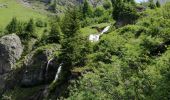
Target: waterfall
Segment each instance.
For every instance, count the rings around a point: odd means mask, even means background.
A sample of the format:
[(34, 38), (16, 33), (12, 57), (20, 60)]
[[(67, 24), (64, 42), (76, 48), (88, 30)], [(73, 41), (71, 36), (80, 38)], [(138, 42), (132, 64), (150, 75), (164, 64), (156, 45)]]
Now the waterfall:
[(46, 68), (46, 72), (48, 72), (49, 65), (50, 63), (53, 59), (52, 57), (50, 60), (48, 60)]
[(49, 65), (53, 59), (52, 57), (50, 60), (48, 60), (46, 67), (45, 77), (47, 78)]
[(110, 26), (107, 26), (107, 28), (106, 26), (100, 34), (90, 34), (89, 39), (91, 42), (95, 42), (99, 41), (100, 36), (102, 35), (110, 29)]
[(108, 26), (105, 28), (104, 29), (100, 34), (101, 35), (108, 31), (110, 28), (110, 26)]
[(56, 74), (55, 78), (53, 82), (54, 83), (57, 81), (62, 68), (63, 63), (62, 62), (59, 66), (59, 67)]

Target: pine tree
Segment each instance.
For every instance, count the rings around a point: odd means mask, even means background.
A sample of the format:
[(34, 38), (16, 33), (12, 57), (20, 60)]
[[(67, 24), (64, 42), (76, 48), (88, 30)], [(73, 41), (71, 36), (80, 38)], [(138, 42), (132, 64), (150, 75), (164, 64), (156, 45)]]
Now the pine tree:
[(157, 0), (156, 5), (158, 8), (161, 6), (160, 2)]
[(103, 4), (103, 6), (106, 10), (111, 8), (111, 3), (107, 0), (105, 0)]
[(149, 0), (149, 6), (152, 10), (153, 9), (157, 6), (155, 5), (153, 0)]
[(65, 37), (65, 38), (69, 38), (70, 36), (70, 38), (75, 36), (77, 32), (77, 30), (81, 29), (80, 28), (79, 15), (79, 14), (78, 10), (75, 8), (74, 8), (70, 10), (67, 10), (66, 14), (65, 12), (65, 17), (63, 19), (62, 26), (62, 30)]
[(92, 10), (88, 2), (86, 1), (88, 0), (85, 0), (83, 4), (82, 13), (83, 13), (83, 17), (86, 18), (87, 17), (91, 17), (92, 15)]
[(61, 34), (61, 30), (58, 24), (59, 23), (52, 23), (49, 35), (47, 41), (50, 43), (60, 43), (61, 37), (62, 37)]
[(36, 30), (35, 26), (34, 21), (33, 19), (30, 19), (25, 28), (25, 33), (27, 34), (28, 38), (31, 37), (36, 37), (35, 32), (35, 28)]
[(77, 9), (72, 9), (74, 10), (69, 10), (65, 15), (65, 17), (63, 23), (63, 28), (62, 28), (63, 30), (64, 38), (62, 42), (62, 52), (61, 57), (63, 62), (64, 60), (64, 66), (66, 66), (68, 70), (74, 66), (78, 64), (79, 64), (84, 61), (85, 56), (84, 52), (86, 51), (85, 48), (87, 48), (83, 45), (87, 42), (84, 42), (84, 40), (79, 31), (80, 27), (79, 18), (79, 13)]
[(12, 17), (12, 21), (8, 24), (6, 28), (7, 32), (7, 33), (11, 34), (9, 33), (17, 33), (18, 29), (18, 22), (15, 16), (13, 19)]
[[(118, 21), (118, 20), (122, 21), (126, 20), (128, 23), (132, 23), (133, 22), (138, 18), (138, 14), (135, 8), (135, 5), (132, 3), (127, 3), (127, 1), (117, 0), (110, 0), (112, 1), (113, 9), (112, 15), (114, 20)], [(129, 0), (128, 2), (130, 2)]]
[(51, 6), (52, 11), (55, 13), (56, 12), (57, 2), (58, 1), (54, 0)]

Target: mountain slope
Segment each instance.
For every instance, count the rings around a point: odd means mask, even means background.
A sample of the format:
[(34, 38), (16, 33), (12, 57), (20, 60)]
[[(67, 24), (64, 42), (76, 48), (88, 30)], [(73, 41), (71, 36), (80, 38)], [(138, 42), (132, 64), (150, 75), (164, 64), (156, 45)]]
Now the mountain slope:
[(17, 0), (0, 0), (0, 16), (1, 14), (0, 19), (0, 27), (3, 28), (6, 26), (13, 17), (16, 17), (20, 20), (26, 21), (30, 19), (30, 18), (41, 19), (45, 19), (46, 17), (47, 16), (37, 11), (30, 8), (26, 7), (23, 5)]

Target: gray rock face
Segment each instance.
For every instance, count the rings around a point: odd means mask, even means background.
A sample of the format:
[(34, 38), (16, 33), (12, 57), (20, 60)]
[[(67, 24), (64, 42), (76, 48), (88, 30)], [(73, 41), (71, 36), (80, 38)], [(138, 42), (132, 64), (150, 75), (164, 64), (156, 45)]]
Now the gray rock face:
[(14, 68), (14, 65), (19, 58), (20, 58), (23, 51), (23, 49), (20, 39), (17, 35), (13, 34), (9, 34), (11, 35), (2, 36), (4, 37), (0, 38), (0, 73), (1, 75), (8, 72), (13, 68)]
[(4, 75), (0, 75), (0, 94), (3, 93), (5, 86), (5, 82)]
[(9, 73), (10, 75), (10, 70), (11, 72), (12, 68), (16, 67), (14, 65), (19, 58), (20, 58), (23, 51), (23, 49), (20, 39), (17, 35), (13, 34), (9, 34), (11, 35), (2, 36), (4, 37), (0, 38), (0, 96), (6, 89), (7, 83), (6, 85), (7, 79), (6, 79), (8, 75)]
[[(31, 86), (42, 84), (53, 80), (55, 76), (55, 72), (56, 72), (58, 66), (57, 65), (57, 60), (53, 59), (49, 64), (49, 68), (47, 70), (47, 64), (49, 60), (49, 59), (54, 53), (56, 49), (54, 48), (45, 48), (41, 50), (36, 50), (31, 53), (28, 55), (27, 56), (24, 63), (24, 68), (22, 77), (21, 81), (21, 85), (24, 86), (28, 87)], [(50, 71), (50, 73), (47, 72)]]

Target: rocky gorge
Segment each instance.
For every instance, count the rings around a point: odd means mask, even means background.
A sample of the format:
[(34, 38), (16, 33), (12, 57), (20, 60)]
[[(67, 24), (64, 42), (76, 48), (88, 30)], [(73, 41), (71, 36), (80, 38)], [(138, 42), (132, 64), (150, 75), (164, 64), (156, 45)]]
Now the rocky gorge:
[[(61, 47), (55, 44), (52, 44), (47, 47), (42, 47), (32, 51), (32, 52), (25, 56), (24, 57), (22, 56), (24, 48), (19, 37), (15, 34), (8, 34), (10, 35), (6, 35), (0, 38), (0, 94), (1, 96), (4, 92), (9, 90), (17, 86), (20, 87), (30, 87), (39, 85), (48, 84), (52, 82), (55, 77), (55, 75), (59, 66), (59, 64), (57, 60), (55, 52), (56, 53), (60, 48)], [(52, 58), (53, 58), (49, 63), (47, 62)], [(48, 65), (48, 69), (46, 68)]]

